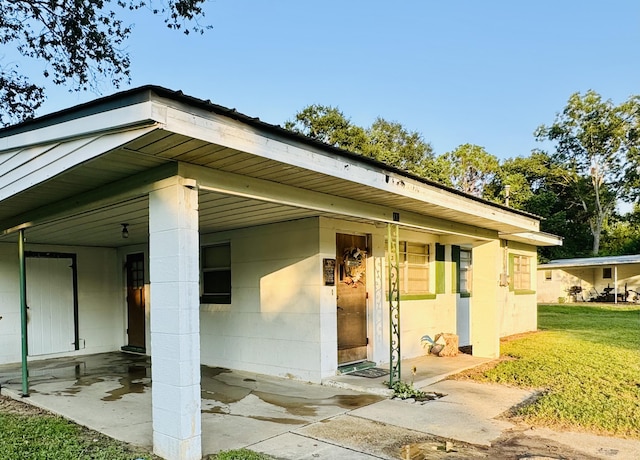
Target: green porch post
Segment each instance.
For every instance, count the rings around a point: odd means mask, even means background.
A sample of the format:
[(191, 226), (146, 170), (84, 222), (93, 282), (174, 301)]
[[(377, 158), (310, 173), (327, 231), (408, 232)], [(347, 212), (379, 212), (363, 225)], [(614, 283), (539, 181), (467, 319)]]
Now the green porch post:
[(24, 239), (24, 230), (20, 228), (18, 245), (20, 278), (19, 279), (20, 298), (21, 318), (22, 352), (22, 397), (29, 397), (28, 365), (27, 364), (28, 345), (27, 336), (27, 316), (26, 293), (26, 275), (25, 262)]

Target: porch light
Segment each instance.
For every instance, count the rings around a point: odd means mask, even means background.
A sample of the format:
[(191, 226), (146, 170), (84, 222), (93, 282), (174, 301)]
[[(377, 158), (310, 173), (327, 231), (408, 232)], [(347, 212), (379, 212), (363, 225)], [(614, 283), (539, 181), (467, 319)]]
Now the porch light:
[(122, 233), (121, 231), (122, 237), (123, 239), (127, 239), (129, 236), (128, 225), (130, 224), (126, 223), (123, 223), (121, 224), (122, 228)]

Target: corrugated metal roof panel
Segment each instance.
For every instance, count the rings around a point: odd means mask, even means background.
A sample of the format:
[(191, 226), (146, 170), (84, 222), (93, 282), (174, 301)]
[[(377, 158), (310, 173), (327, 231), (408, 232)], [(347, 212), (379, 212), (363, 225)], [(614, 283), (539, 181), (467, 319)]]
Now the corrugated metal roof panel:
[(640, 254), (634, 255), (612, 256), (581, 258), (559, 259), (553, 260), (545, 264), (538, 265), (538, 270), (545, 270), (557, 268), (581, 267), (596, 266), (619, 265), (627, 264), (640, 263)]

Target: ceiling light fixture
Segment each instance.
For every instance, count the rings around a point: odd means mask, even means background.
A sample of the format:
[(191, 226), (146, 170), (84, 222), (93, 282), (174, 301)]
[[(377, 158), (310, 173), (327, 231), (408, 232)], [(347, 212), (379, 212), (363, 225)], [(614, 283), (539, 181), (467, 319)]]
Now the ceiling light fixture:
[(122, 232), (121, 230), (122, 237), (123, 239), (127, 239), (129, 236), (128, 225), (130, 224), (126, 223), (123, 223), (121, 224), (122, 228)]

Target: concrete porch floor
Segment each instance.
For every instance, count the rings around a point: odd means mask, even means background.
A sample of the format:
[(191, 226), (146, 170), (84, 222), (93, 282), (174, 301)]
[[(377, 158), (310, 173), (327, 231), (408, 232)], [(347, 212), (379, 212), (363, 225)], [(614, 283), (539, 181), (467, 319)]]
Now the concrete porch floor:
[[(420, 439), (431, 436), (487, 447), (515, 428), (510, 422), (499, 418), (502, 413), (531, 396), (532, 392), (502, 386), (439, 379), (488, 360), (461, 355), (455, 358), (440, 358), (429, 356), (402, 362), (403, 379), (410, 382), (415, 365), (414, 386), (446, 394), (443, 398), (421, 405), (388, 399), (376, 394), (385, 389), (388, 376), (372, 379), (347, 375), (337, 376), (319, 385), (219, 368), (202, 366), (202, 451), (205, 456), (219, 451), (245, 447), (283, 459), (325, 459), (346, 458), (358, 460), (389, 459), (399, 458), (398, 444), (390, 444), (396, 439)], [(150, 361), (148, 357), (115, 352), (78, 357), (58, 358), (30, 362), (30, 397), (23, 400), (120, 440), (148, 448), (152, 442)], [(610, 457), (617, 460), (635, 460), (640, 449), (640, 441), (579, 434), (548, 432), (543, 444), (569, 449), (576, 445), (594, 457), (605, 448), (617, 453)], [(0, 366), (0, 389), (2, 394), (20, 399), (21, 377), (19, 365)], [(550, 452), (546, 447), (539, 454)], [(530, 432), (539, 435), (541, 430)]]
[[(371, 378), (342, 375), (327, 379), (322, 386), (221, 368), (201, 366), (203, 453), (208, 454), (229, 449), (244, 447), (315, 422), (337, 416), (382, 400), (390, 391), (386, 385), (390, 376)], [(151, 408), (151, 366), (150, 357), (119, 352), (111, 352), (84, 356), (57, 358), (29, 362), (30, 382), (30, 396), (24, 400), (118, 439), (137, 445), (150, 448), (152, 443)], [(402, 378), (411, 382), (411, 369), (414, 365), (417, 370), (413, 380), (417, 387), (438, 381), (451, 374), (486, 361), (466, 355), (453, 358), (440, 358), (428, 356), (402, 362)], [(21, 394), (21, 367), (17, 364), (0, 366), (0, 386), (3, 394), (18, 398)]]

